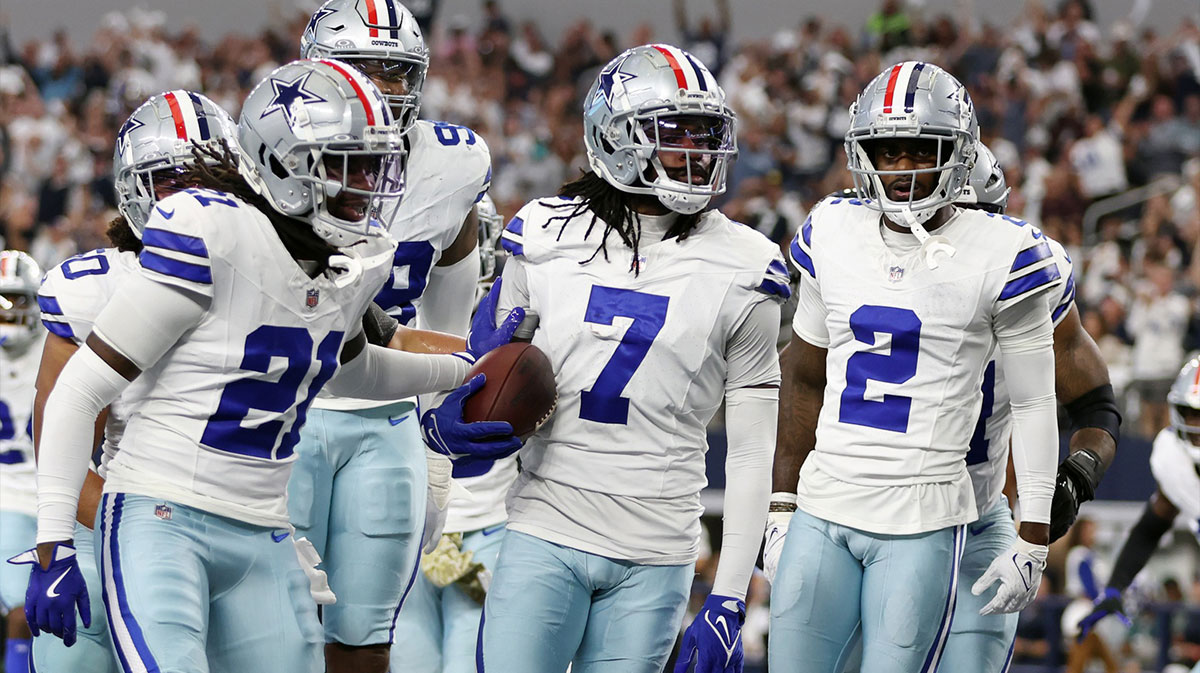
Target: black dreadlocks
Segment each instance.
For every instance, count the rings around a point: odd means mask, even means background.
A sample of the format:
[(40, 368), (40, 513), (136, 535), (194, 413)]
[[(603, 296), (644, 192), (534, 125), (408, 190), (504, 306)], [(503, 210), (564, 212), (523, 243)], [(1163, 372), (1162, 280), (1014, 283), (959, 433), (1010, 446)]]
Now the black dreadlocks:
[(120, 251), (138, 253), (142, 252), (143, 244), (123, 215), (118, 215), (109, 222), (105, 234), (111, 245)]
[[(593, 214), (583, 237), (589, 237), (598, 219), (603, 222), (605, 229), (599, 245), (589, 258), (579, 263), (586, 264), (592, 261), (600, 254), (608, 261), (607, 239), (614, 230), (622, 242), (632, 250), (630, 269), (638, 276), (639, 270), (638, 260), (641, 229), (637, 222), (635, 213), (627, 203), (629, 195), (612, 186), (593, 171), (586, 171), (578, 178), (563, 185), (558, 192), (559, 196), (579, 199), (579, 203), (542, 202), (546, 206), (557, 209), (571, 208), (567, 214), (550, 218), (543, 227), (547, 227), (554, 221), (563, 221), (557, 236), (561, 237), (568, 221), (590, 209)], [(675, 238), (679, 241), (685, 240), (698, 224), (702, 213), (678, 216), (662, 240)]]
[[(312, 228), (294, 218), (283, 215), (276, 211), (264, 197), (253, 190), (238, 171), (238, 160), (225, 141), (220, 140), (220, 149), (193, 143), (192, 152), (194, 160), (184, 165), (184, 172), (179, 178), (186, 183), (230, 194), (256, 208), (269, 219), (281, 241), (294, 259), (318, 261), (318, 268), (312, 275), (317, 275), (325, 270), (329, 256), (336, 253), (336, 249), (316, 235)], [(209, 160), (216, 161), (215, 165), (210, 165)]]

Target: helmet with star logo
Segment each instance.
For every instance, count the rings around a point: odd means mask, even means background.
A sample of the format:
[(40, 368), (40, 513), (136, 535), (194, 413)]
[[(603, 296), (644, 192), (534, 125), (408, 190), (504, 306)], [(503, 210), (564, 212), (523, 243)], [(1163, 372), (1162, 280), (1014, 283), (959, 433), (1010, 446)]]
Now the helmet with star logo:
[(27, 253), (16, 250), (2, 250), (0, 254), (0, 347), (12, 352), (21, 352), (34, 341), (39, 329), (39, 308), (37, 299), (42, 273), (36, 261)]
[(379, 86), (399, 125), (402, 135), (410, 129), (418, 117), (422, 90), (429, 63), (429, 52), (416, 19), (410, 11), (397, 0), (328, 0), (313, 14), (301, 38), (301, 55), (306, 58), (334, 58), (351, 64), (367, 75)]
[(1200, 470), (1200, 357), (1193, 357), (1183, 366), (1172, 385), (1167, 396), (1170, 413), (1171, 426), (1184, 441), (1188, 454)]
[[(223, 141), (236, 154), (237, 134), (236, 125), (229, 113), (202, 94), (183, 90), (174, 90), (153, 96), (136, 109), (120, 128), (115, 145), (113, 161), (113, 176), (118, 209), (139, 239), (153, 207), (164, 191), (186, 186), (177, 183), (179, 175), (185, 171), (184, 165), (194, 160), (193, 148), (208, 146), (220, 152), (224, 151), (219, 146)], [(210, 164), (216, 160), (206, 159)]]
[(401, 184), (388, 176), (395, 174), (393, 166), (402, 156), (402, 139), (381, 93), (370, 80), (350, 65), (331, 59), (294, 61), (273, 71), (251, 91), (243, 106), (238, 126), (239, 140), (245, 156), (243, 176), (280, 214), (309, 222), (316, 234), (335, 247), (344, 247), (368, 237), (385, 235), (385, 229), (372, 219), (382, 200), (400, 197)]
[(736, 155), (736, 114), (726, 105), (725, 95), (708, 69), (687, 51), (665, 44), (653, 44), (631, 48), (610, 61), (602, 70), (584, 100), (584, 131), (589, 163), (593, 171), (618, 190), (630, 193), (655, 195), (664, 206), (678, 213), (693, 214), (705, 208), (713, 196), (724, 193), (730, 163)]
[(1007, 185), (1003, 171), (992, 151), (981, 142), (977, 142), (976, 159), (960, 197), (955, 203), (1003, 215), (1006, 210), (1010, 189)]

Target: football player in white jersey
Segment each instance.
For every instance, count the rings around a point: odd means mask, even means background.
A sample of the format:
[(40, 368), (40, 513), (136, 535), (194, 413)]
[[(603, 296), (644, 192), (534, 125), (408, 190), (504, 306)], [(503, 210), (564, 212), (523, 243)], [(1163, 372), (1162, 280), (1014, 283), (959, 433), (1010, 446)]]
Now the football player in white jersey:
[(1081, 638), (1087, 634), (1099, 620), (1114, 614), (1129, 626), (1121, 596), (1154, 553), (1162, 536), (1170, 530), (1175, 520), (1182, 516), (1193, 533), (1200, 537), (1200, 358), (1192, 358), (1182, 367), (1167, 396), (1170, 411), (1171, 425), (1161, 430), (1154, 440), (1150, 457), (1150, 467), (1158, 487), (1148, 501), (1142, 516), (1129, 532), (1117, 558), (1105, 590), (1095, 601), (1095, 609), (1080, 622)]
[(518, 310), (497, 330), (484, 323), (472, 328), (466, 352), (456, 355), (414, 355), (366, 344), (360, 323), (367, 306), (389, 272), (395, 244), (371, 215), (380, 198), (395, 197), (386, 166), (400, 154), (399, 135), (381, 95), (371, 82), (345, 63), (301, 60), (276, 69), (253, 90), (242, 107), (237, 155), (227, 149), (216, 168), (197, 161), (189, 167), (208, 189), (188, 189), (158, 201), (143, 232), (138, 274), (126, 280), (96, 318), (92, 332), (63, 369), (46, 405), (38, 470), (39, 521), (26, 608), (32, 627), (74, 639), (76, 606), (86, 615), (89, 601), (70, 542), (96, 415), (127, 388), (132, 415), (107, 471), (97, 542), (114, 646), (126, 670), (206, 670), (322, 671), (320, 628), (306, 578), (290, 545), (285, 486), (307, 406), (325, 383), (340, 394), (387, 399), (444, 388), (461, 379), (473, 359), (508, 338), (522, 316)]
[[(397, 638), (395, 619), (417, 575), (422, 543), (433, 540), (446, 504), (443, 494), (427, 507), (427, 481), (435, 482), (429, 494), (448, 493), (450, 463), (426, 450), (420, 436), (415, 399), (374, 401), (318, 396), (297, 448), (298, 461), (289, 486), (289, 510), (298, 532), (313, 540), (339, 601), (322, 611), (330, 672), (381, 673), (387, 670), (390, 644)], [(384, 203), (378, 218), (398, 242), (390, 276), (375, 301), (402, 324), (463, 336), (471, 316), (480, 260), (476, 244), (479, 225), (473, 206), (490, 182), (490, 158), (486, 143), (469, 128), (417, 119), (430, 54), (414, 16), (399, 0), (328, 0), (313, 14), (300, 42), (303, 57), (335, 58), (355, 66), (379, 87), (398, 122), (405, 151), (391, 178), (404, 185), (403, 198)], [(378, 502), (388, 502), (389, 514), (360, 525), (340, 525), (351, 513), (376, 507)], [(434, 352), (450, 352), (462, 348), (449, 339)], [(405, 652), (399, 667), (407, 667), (410, 653)]]
[[(31, 423), (37, 365), (45, 335), (37, 320), (37, 286), (42, 273), (38, 265), (25, 251), (3, 250), (0, 254), (0, 561), (18, 553), (32, 544), (36, 531), (36, 472), (33, 450)], [(27, 672), (32, 637), (24, 616), (26, 574), (23, 569), (0, 562), (0, 612), (6, 627), (5, 670), (20, 673)]]
[(1027, 223), (954, 207), (975, 159), (976, 122), (969, 96), (957, 80), (935, 65), (908, 61), (888, 68), (868, 85), (851, 107), (845, 150), (860, 198), (827, 200), (816, 206), (790, 248), (802, 277), (792, 339), (782, 359), (784, 376), (771, 510), (792, 511), (772, 590), (770, 662), (772, 670), (835, 673), (861, 623), (864, 671), (934, 671), (949, 632), (966, 524), (979, 517), (964, 457), (979, 414), (983, 373), (998, 343), (1009, 371), (1015, 434), (1024, 439), (1014, 452), (1024, 516), (1019, 539), (995, 559), (973, 590), (981, 593), (999, 578), (1000, 586), (983, 610), (988, 613), (1018, 611), (1034, 597), (1046, 559), (1057, 444), (1050, 297), (1063, 282), (1042, 234)]
[[(391, 651), (391, 670), (412, 673), (474, 673), (476, 665), (475, 652), (483, 601), (505, 532), (505, 497), (518, 472), (516, 455), (500, 459), (458, 460), (453, 468), (454, 483), (462, 487), (450, 500), (446, 512), (443, 534), (435, 549), (422, 558), (421, 568), (396, 620), (396, 632), (403, 645)], [(489, 289), (496, 270), (495, 246), (505, 225), (490, 196), (485, 195), (477, 205), (479, 219), (480, 281), (481, 294)]]
[[(47, 272), (37, 295), (43, 323), (49, 332), (38, 372), (38, 391), (34, 413), (34, 428), (40, 430), (46, 400), (64, 365), (89, 335), (96, 317), (120, 285), (138, 272), (138, 253), (142, 251), (141, 235), (157, 201), (190, 185), (182, 180), (195, 146), (221, 148), (220, 142), (236, 143), (236, 125), (229, 114), (204, 95), (179, 89), (153, 96), (132, 113), (118, 132), (113, 156), (113, 175), (119, 216), (111, 222), (106, 233), (113, 246), (73, 256)], [(91, 601), (91, 624), (77, 631), (78, 642), (69, 647), (60, 639), (44, 632), (33, 644), (34, 669), (44, 671), (87, 671), (97, 673), (117, 673), (120, 664), (113, 648), (103, 601)], [(130, 411), (117, 400), (102, 415), (103, 450), (86, 476), (78, 507), (76, 529), (76, 557), (90, 596), (101, 596), (101, 586), (91, 538), (102, 492), (106, 463), (113, 457)]]
[[(746, 593), (766, 512), (766, 494), (779, 380), (776, 349), (780, 304), (790, 293), (778, 246), (707, 206), (721, 192), (735, 151), (735, 118), (712, 74), (695, 57), (671, 45), (653, 44), (629, 49), (605, 65), (584, 100), (585, 141), (591, 170), (552, 197), (528, 202), (507, 225), (501, 242), (510, 255), (503, 271), (500, 308), (527, 307), (541, 319), (532, 340), (552, 361), (558, 386), (558, 406), (550, 420), (529, 438), (520, 454), (522, 470), (508, 496), (508, 529), (485, 603), (478, 655), (479, 670), (507, 672), (612, 671), (658, 673), (670, 654), (687, 603), (700, 542), (700, 492), (705, 484), (706, 424), (724, 400), (729, 441), (721, 556), (712, 593), (685, 634), (677, 668), (711, 672), (741, 669), (741, 627)], [(472, 380), (422, 417), (429, 444), (458, 457), (495, 458), (458, 437), (464, 397), (479, 386)]]

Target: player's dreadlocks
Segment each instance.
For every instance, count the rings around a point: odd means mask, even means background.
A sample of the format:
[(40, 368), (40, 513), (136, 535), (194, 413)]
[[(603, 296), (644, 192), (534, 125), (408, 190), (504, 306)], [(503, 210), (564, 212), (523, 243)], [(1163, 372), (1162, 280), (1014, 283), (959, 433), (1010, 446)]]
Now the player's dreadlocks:
[[(557, 220), (563, 221), (559, 233), (561, 237), (568, 221), (589, 210), (593, 213), (584, 237), (589, 237), (598, 219), (606, 226), (599, 245), (590, 257), (579, 264), (590, 263), (599, 253), (608, 261), (607, 241), (611, 233), (615, 231), (623, 243), (632, 250), (630, 268), (637, 276), (640, 270), (638, 263), (641, 229), (636, 219), (636, 214), (627, 203), (627, 194), (611, 185), (593, 171), (586, 171), (578, 178), (563, 185), (558, 192), (560, 196), (579, 199), (578, 203), (546, 202), (542, 204), (555, 209), (566, 208), (572, 209), (567, 214), (550, 218), (544, 227)], [(701, 213), (678, 216), (662, 240), (676, 238), (677, 242), (686, 239), (699, 222)]]
[(185, 164), (181, 180), (198, 186), (231, 194), (262, 212), (270, 221), (285, 247), (295, 260), (316, 260), (319, 264), (319, 272), (324, 270), (329, 256), (336, 253), (336, 249), (318, 237), (311, 227), (302, 225), (295, 219), (278, 213), (263, 196), (258, 193), (247, 183), (238, 170), (239, 159), (231, 150), (226, 141), (221, 139), (219, 149), (207, 145), (203, 146), (193, 143), (192, 152), (194, 160)]
[(118, 215), (109, 222), (105, 234), (112, 246), (123, 252), (141, 253), (143, 245), (123, 215)]

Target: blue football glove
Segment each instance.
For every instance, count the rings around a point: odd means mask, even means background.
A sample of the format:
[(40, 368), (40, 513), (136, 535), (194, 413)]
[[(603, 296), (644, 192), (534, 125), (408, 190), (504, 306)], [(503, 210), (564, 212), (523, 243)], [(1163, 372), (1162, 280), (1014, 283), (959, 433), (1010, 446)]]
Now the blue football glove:
[(481, 388), (485, 382), (485, 375), (478, 374), (450, 393), (440, 405), (423, 412), (421, 419), (421, 428), (425, 442), (432, 450), (455, 459), (463, 457), (493, 459), (503, 458), (514, 453), (521, 448), (521, 440), (513, 435), (513, 429), (510, 423), (501, 421), (485, 421), (469, 423), (463, 421), (463, 406), (467, 398)]
[(735, 598), (712, 594), (706, 600), (701, 610), (684, 634), (674, 673), (687, 673), (691, 661), (695, 661), (694, 673), (740, 673), (743, 669), (743, 645), (739, 633), (745, 618), (745, 605), (743, 601)]
[(90, 627), (91, 621), (90, 603), (85, 581), (77, 564), (75, 548), (67, 543), (56, 543), (53, 552), (53, 559), (48, 568), (43, 569), (39, 561), (36, 547), (9, 559), (9, 563), (16, 565), (27, 564), (32, 565), (24, 606), (26, 619), (34, 637), (45, 631), (62, 638), (65, 646), (70, 647), (76, 642), (76, 607), (81, 615), (84, 627)]
[(511, 341), (514, 333), (525, 317), (525, 310), (520, 307), (513, 308), (498, 327), (495, 322), (496, 307), (499, 297), (502, 279), (497, 279), (489, 292), (481, 302), (474, 315), (470, 329), (466, 338), (466, 350), (464, 354), (469, 361), (473, 362), (492, 350)]
[(1093, 611), (1083, 618), (1079, 623), (1080, 633), (1077, 640), (1082, 641), (1099, 621), (1110, 615), (1114, 615), (1127, 627), (1131, 626), (1131, 621), (1124, 611), (1120, 590), (1110, 587), (1105, 589), (1103, 593), (1095, 599)]

